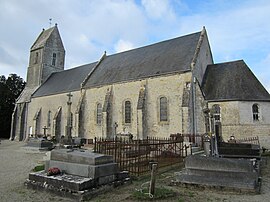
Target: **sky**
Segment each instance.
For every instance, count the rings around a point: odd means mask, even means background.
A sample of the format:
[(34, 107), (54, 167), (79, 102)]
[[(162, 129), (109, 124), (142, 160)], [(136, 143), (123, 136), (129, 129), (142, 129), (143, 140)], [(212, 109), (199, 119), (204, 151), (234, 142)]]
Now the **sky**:
[(0, 75), (7, 76), (11, 73), (15, 73), (25, 79), (28, 65), (30, 48), (43, 28), (47, 29), (57, 23), (66, 52), (65, 69), (67, 69), (99, 60), (105, 50), (108, 55), (192, 33), (200, 31), (205, 25), (215, 63), (225, 62), (243, 59), (269, 92), (270, 91), (270, 0), (264, 0), (33, 0), (0, 0)]

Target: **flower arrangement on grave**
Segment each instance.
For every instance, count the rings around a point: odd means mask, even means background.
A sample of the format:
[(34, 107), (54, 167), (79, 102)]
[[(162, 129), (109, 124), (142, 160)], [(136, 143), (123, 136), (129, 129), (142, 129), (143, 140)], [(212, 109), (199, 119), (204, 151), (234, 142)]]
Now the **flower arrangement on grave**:
[(53, 168), (49, 168), (47, 174), (49, 176), (57, 175), (61, 173), (60, 169), (56, 167), (51, 167)]

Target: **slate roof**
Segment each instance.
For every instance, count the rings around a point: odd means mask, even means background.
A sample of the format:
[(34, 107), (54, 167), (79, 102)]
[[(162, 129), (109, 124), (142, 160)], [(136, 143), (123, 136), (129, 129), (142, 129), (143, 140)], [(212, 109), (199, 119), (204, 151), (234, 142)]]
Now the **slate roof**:
[(201, 32), (197, 32), (189, 35), (184, 36), (147, 46), (116, 54), (105, 57), (104, 59), (93, 73), (84, 86), (86, 88), (105, 85), (114, 83), (141, 79), (149, 77), (172, 73), (177, 72), (183, 72), (190, 71), (190, 65), (196, 49), (199, 39)]
[(39, 48), (44, 47), (48, 39), (55, 28), (57, 29), (57, 26), (50, 28), (46, 30), (43, 30), (34, 43), (31, 48), (31, 50), (34, 50)]
[(19, 103), (30, 102), (32, 94), (36, 91), (38, 87), (37, 86), (33, 87), (24, 86), (26, 87), (24, 89), (16, 101), (16, 103)]
[(89, 64), (70, 69), (64, 71), (58, 72), (53, 73), (38, 89), (33, 95), (33, 97), (38, 97), (47, 95), (51, 95), (61, 93), (70, 92), (78, 90), (80, 90), (80, 86), (83, 81), (87, 76), (90, 71), (95, 67), (96, 63), (93, 63)]
[(204, 78), (202, 85), (202, 89), (205, 95), (206, 100), (211, 101), (230, 101), (234, 100), (241, 101), (270, 101), (270, 95), (258, 80), (243, 60), (235, 61), (224, 63), (208, 65)]

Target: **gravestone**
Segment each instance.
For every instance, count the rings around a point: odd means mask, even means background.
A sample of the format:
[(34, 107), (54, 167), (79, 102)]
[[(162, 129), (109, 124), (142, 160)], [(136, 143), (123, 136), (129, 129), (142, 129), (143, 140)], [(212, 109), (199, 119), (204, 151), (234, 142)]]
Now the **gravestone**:
[[(51, 151), (50, 160), (46, 161), (45, 166), (45, 170), (38, 172), (29, 174), (29, 178), (26, 182), (27, 186), (32, 188), (49, 190), (63, 196), (67, 196), (79, 200), (91, 198), (97, 191), (101, 187), (107, 186), (108, 187), (113, 187), (130, 182), (129, 176), (127, 172), (119, 172), (117, 164), (114, 161), (112, 156), (94, 153), (87, 150), (77, 149), (56, 149)], [(49, 176), (47, 175), (49, 168), (56, 168), (60, 169), (61, 173), (57, 175)]]
[(212, 157), (200, 156), (191, 155), (185, 159), (185, 168), (180, 172), (175, 172), (175, 182), (187, 185), (196, 185), (212, 187), (221, 188), (226, 188), (250, 192), (259, 192), (260, 188), (260, 179), (258, 167), (256, 167), (256, 160), (242, 159), (233, 159)]
[(44, 138), (38, 138), (32, 137), (34, 138), (29, 138), (29, 140), (27, 142), (26, 146), (29, 147), (35, 148), (41, 150), (49, 150), (53, 149), (53, 143)]

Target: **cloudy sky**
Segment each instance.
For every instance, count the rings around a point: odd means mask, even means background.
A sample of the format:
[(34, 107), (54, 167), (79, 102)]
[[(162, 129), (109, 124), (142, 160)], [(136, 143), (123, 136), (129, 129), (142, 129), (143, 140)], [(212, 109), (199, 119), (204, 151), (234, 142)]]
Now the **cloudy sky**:
[(270, 92), (270, 1), (265, 0), (171, 0), (56, 0), (0, 0), (0, 75), (17, 74), (25, 79), (28, 63), (30, 48), (42, 29), (51, 27), (48, 19), (52, 18), (52, 26), (57, 22), (66, 52), (66, 69), (98, 60), (106, 49), (108, 55), (115, 53), (191, 33), (200, 31), (204, 25), (207, 30), (215, 63), (224, 62), (232, 60), (244, 59), (244, 60), (263, 84)]

